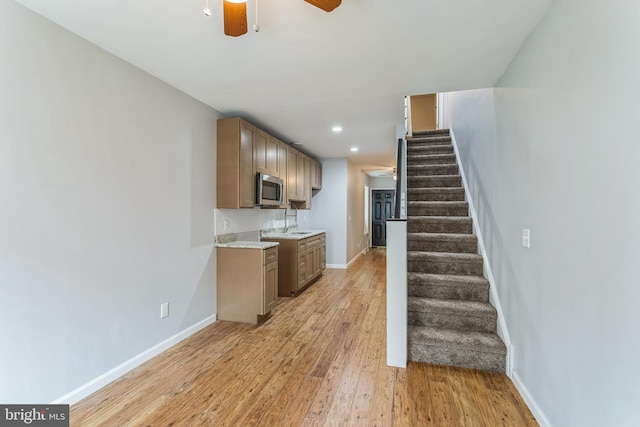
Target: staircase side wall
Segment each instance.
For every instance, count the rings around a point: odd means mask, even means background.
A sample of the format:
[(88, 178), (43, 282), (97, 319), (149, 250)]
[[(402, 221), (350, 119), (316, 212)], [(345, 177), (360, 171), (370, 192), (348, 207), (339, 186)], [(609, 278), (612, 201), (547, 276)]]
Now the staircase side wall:
[[(640, 415), (637, 411), (640, 343), (636, 336), (640, 315), (637, 305), (640, 295), (637, 276), (640, 206), (638, 194), (640, 148), (637, 133), (640, 63), (638, 52), (640, 6), (631, 0), (608, 3), (567, 0), (553, 3), (551, 9), (517, 54), (494, 89), (453, 94), (449, 98), (450, 118), (477, 215), (513, 345), (513, 379), (542, 426), (640, 425)], [(522, 247), (522, 228), (531, 229), (531, 248)], [(495, 125), (489, 119), (491, 108), (495, 113)]]

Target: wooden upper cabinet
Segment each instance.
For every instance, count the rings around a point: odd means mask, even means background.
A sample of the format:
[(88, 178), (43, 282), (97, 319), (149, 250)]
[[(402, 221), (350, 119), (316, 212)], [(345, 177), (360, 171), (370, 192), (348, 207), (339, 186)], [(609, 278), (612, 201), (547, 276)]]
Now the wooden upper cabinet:
[(218, 120), (217, 127), (217, 178), (216, 182), (217, 192), (217, 208), (250, 208), (255, 207), (254, 143), (257, 132), (256, 127), (239, 118), (227, 118)]
[(322, 171), (320, 163), (242, 119), (236, 117), (218, 120), (217, 155), (217, 208), (255, 208), (255, 191), (256, 173), (262, 173), (278, 177), (283, 180), (283, 202), (279, 208), (286, 208), (291, 200), (295, 203), (298, 209), (311, 209), (312, 189), (320, 189), (322, 185)]
[(306, 190), (306, 184), (305, 177), (306, 179), (305, 166), (305, 156), (301, 154), (298, 154), (297, 161), (297, 192), (298, 200), (305, 202), (307, 197)]
[(318, 190), (322, 189), (322, 164), (316, 160), (312, 160), (311, 179), (311, 185), (312, 189), (316, 189)]
[(257, 128), (254, 144), (254, 172), (258, 172), (274, 176), (279, 176), (278, 151), (278, 140), (267, 133)]
[(299, 161), (298, 163), (299, 155), (298, 151), (290, 147), (289, 146), (287, 154), (287, 186), (288, 200), (298, 201), (302, 200), (302, 199), (298, 192), (299, 190), (298, 181), (299, 173), (298, 169)]
[(273, 136), (269, 136), (267, 141), (266, 152), (266, 160), (267, 170), (273, 175), (281, 178), (280, 174), (279, 159), (279, 147), (280, 141)]
[(305, 175), (304, 181), (305, 209), (311, 209), (312, 195), (312, 181), (311, 177), (312, 173), (312, 162), (313, 160), (305, 156), (304, 161), (304, 177)]
[(283, 181), (283, 199), (280, 208), (287, 208), (288, 206), (288, 166), (288, 148), (286, 144), (280, 141), (279, 140), (278, 147), (278, 164), (279, 176)]

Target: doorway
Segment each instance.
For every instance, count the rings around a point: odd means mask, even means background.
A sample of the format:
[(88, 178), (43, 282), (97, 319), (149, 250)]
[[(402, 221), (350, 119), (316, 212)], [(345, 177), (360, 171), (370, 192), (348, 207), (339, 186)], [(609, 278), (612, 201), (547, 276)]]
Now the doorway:
[(437, 94), (427, 94), (425, 95), (414, 95), (410, 96), (411, 131), (412, 134), (419, 131), (433, 130), (438, 128), (438, 117)]
[(372, 203), (371, 207), (372, 219), (372, 246), (381, 246), (386, 247), (386, 220), (389, 218), (393, 218), (395, 207), (395, 190), (372, 190)]

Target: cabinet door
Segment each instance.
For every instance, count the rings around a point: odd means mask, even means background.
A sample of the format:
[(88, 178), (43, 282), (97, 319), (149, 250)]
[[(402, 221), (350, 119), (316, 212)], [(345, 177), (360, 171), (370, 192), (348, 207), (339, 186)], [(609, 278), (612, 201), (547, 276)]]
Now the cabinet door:
[(279, 147), (279, 141), (275, 138), (269, 135), (268, 139), (266, 143), (266, 169), (268, 174), (279, 177), (279, 163), (278, 159)]
[(311, 247), (306, 250), (307, 255), (306, 266), (306, 280), (309, 281), (313, 279), (314, 277), (314, 258), (313, 254), (315, 248)]
[(297, 174), (296, 185), (297, 183), (296, 190), (296, 195), (298, 199), (302, 201), (306, 200), (305, 185), (305, 158), (301, 155), (297, 155), (297, 168), (296, 172)]
[(312, 160), (312, 183), (311, 185), (313, 189), (322, 189), (322, 165), (318, 161)]
[(256, 134), (256, 127), (246, 122), (240, 121), (240, 159), (239, 176), (239, 207), (245, 207), (250, 208), (255, 207), (255, 177), (253, 165), (253, 146)]
[(287, 157), (287, 162), (288, 166), (287, 171), (287, 191), (288, 199), (293, 200), (298, 200), (298, 156), (297, 151), (292, 148), (288, 148)]
[(324, 242), (320, 247), (320, 265), (321, 271), (325, 270), (326, 268), (326, 245)]
[(254, 156), (254, 172), (259, 172), (263, 173), (268, 174), (266, 153), (267, 149), (267, 143), (269, 136), (267, 133), (257, 128), (253, 146)]
[(313, 250), (313, 276), (316, 277), (320, 275), (321, 275), (323, 268), (322, 270), (321, 255), (321, 249), (322, 245), (316, 245)]
[(262, 316), (273, 309), (277, 305), (278, 293), (278, 262), (274, 261), (264, 266), (264, 288), (263, 311)]
[(312, 161), (310, 158), (305, 157), (304, 164), (305, 181), (304, 184), (305, 208), (307, 209), (311, 209), (312, 193), (311, 177)]
[(304, 286), (307, 282), (307, 252), (306, 247), (298, 250), (298, 281), (296, 290), (298, 290)]
[(288, 179), (288, 150), (286, 144), (280, 142), (278, 146), (279, 179), (280, 177), (283, 181), (283, 194), (282, 203), (279, 208), (287, 208), (288, 204), (288, 186), (289, 188)]

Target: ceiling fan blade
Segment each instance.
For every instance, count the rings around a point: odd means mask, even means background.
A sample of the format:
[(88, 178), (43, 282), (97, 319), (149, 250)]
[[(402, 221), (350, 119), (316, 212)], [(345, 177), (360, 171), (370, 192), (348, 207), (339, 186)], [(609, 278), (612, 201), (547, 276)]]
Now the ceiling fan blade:
[(341, 4), (341, 0), (304, 0), (307, 2), (327, 12), (330, 12), (336, 8)]
[(224, 0), (223, 3), (224, 25), (224, 31), (225, 35), (236, 37), (245, 34), (248, 30), (247, 21), (246, 2), (238, 3), (231, 2)]

